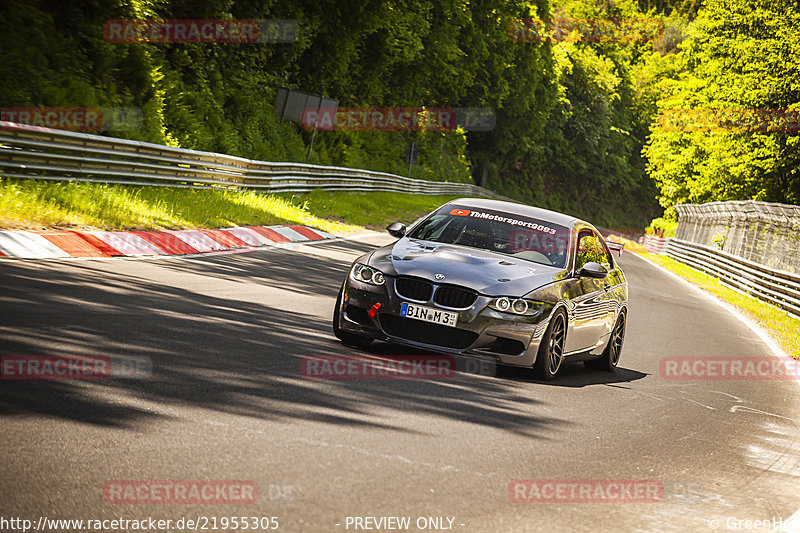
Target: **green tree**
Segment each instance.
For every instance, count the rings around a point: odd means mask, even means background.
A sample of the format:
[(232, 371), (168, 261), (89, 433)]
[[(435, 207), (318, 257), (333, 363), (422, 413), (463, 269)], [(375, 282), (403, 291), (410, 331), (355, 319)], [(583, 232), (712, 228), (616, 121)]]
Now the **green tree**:
[[(709, 0), (689, 28), (678, 59), (681, 72), (675, 79), (666, 81), (658, 108), (667, 116), (675, 110), (726, 110), (755, 109), (800, 110), (800, 14), (795, 3), (784, 0)], [(665, 206), (686, 202), (697, 203), (718, 200), (735, 200), (750, 199), (794, 203), (800, 203), (800, 145), (796, 131), (757, 132), (723, 128), (707, 131), (690, 128), (671, 128), (665, 123), (654, 124), (651, 139), (646, 149), (649, 171), (661, 189), (660, 203)]]

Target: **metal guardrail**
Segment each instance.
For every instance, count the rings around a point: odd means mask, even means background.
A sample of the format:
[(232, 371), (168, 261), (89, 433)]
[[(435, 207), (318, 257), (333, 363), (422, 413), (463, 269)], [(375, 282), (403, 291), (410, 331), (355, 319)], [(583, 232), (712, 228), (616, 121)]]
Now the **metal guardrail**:
[(660, 255), (665, 253), (667, 239), (660, 237), (652, 235), (645, 235), (639, 239), (639, 244), (643, 246), (648, 252), (655, 254)]
[(722, 250), (739, 257), (776, 269), (800, 274), (800, 206), (794, 205), (747, 200), (741, 201), (711, 202), (703, 204), (678, 204), (675, 208), (679, 216), (676, 233), (678, 239), (712, 247), (715, 242), (722, 244)]
[(762, 265), (732, 254), (706, 246), (675, 238), (668, 238), (666, 248), (667, 255), (692, 267), (719, 278), (721, 283), (731, 288), (775, 305), (795, 316), (800, 316), (800, 275)]
[(514, 201), (473, 184), (438, 182), (407, 178), (393, 174), (348, 168), (294, 163), (278, 163), (253, 160), (222, 154), (177, 148), (156, 144), (18, 124), (0, 121), (0, 176), (14, 178), (112, 183), (118, 184), (196, 188), (246, 188), (269, 193), (306, 192), (316, 189), (350, 191), (384, 191), (431, 195), (460, 195), (488, 197)]

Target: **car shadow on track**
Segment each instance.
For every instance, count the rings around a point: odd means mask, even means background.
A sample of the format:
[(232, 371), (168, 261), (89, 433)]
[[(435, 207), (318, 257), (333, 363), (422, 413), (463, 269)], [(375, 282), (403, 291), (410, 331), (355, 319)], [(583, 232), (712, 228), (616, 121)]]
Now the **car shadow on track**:
[(530, 370), (508, 367), (500, 367), (498, 371), (498, 377), (513, 381), (535, 381), (541, 384), (560, 387), (572, 387), (576, 388), (594, 385), (605, 385), (632, 382), (648, 376), (648, 374), (636, 370), (619, 367), (612, 372), (602, 371), (587, 368), (581, 363), (572, 363), (564, 362), (553, 381), (537, 381), (532, 378)]
[[(3, 263), (0, 268), (0, 355), (89, 355), (150, 358), (153, 374), (143, 379), (58, 380), (3, 380), (0, 389), (0, 417), (42, 416), (94, 425), (143, 430), (156, 420), (174, 417), (187, 406), (264, 420), (300, 422), (304, 421), (407, 432), (423, 431), (404, 427), (395, 421), (403, 414), (414, 413), (468, 422), (541, 439), (569, 422), (544, 414), (539, 401), (529, 399), (507, 381), (482, 379), (426, 380), (306, 380), (300, 371), (303, 357), (358, 353), (333, 339), (329, 320), (339, 283), (348, 265), (343, 262), (289, 259), (289, 253), (224, 255), (205, 261), (150, 261)], [(313, 309), (276, 300), (296, 297)]]
[[(493, 377), (511, 382), (527, 383), (563, 387), (582, 387), (594, 385), (605, 385), (632, 382), (650, 375), (636, 370), (619, 367), (612, 372), (606, 372), (587, 368), (581, 363), (573, 363), (565, 362), (560, 369), (554, 380), (546, 381), (535, 378), (531, 369), (497, 365), (488, 361), (467, 356), (455, 356), (454, 361), (456, 371), (463, 376), (467, 376), (471, 374), (478, 376)], [(406, 356), (437, 356), (433, 352), (381, 342), (374, 342), (367, 348), (360, 351), (365, 354), (384, 356), (388, 358)]]

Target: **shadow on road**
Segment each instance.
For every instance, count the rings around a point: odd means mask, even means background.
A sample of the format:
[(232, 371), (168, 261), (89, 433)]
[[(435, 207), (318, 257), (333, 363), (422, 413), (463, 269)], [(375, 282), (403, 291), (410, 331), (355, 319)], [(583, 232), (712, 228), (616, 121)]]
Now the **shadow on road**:
[[(349, 264), (279, 251), (182, 260), (142, 261), (0, 263), (0, 355), (73, 355), (144, 356), (152, 360), (152, 378), (135, 380), (3, 380), (0, 389), (0, 417), (36, 415), (104, 426), (141, 429), (159, 418), (172, 416), (170, 406), (189, 406), (258, 419), (297, 421), (306, 420), (335, 424), (409, 431), (385, 413), (421, 413), (478, 424), (538, 438), (567, 422), (536, 414), (538, 401), (529, 399), (515, 382), (460, 374), (448, 380), (314, 380), (301, 377), (301, 359), (306, 356), (357, 354), (334, 339), (329, 328), (333, 300)], [(260, 297), (260, 291), (274, 296), (274, 288), (329, 298), (316, 309), (297, 308), (292, 311)]]
[[(613, 372), (605, 372), (587, 368), (581, 363), (574, 363), (564, 362), (555, 379), (547, 382), (543, 381), (538, 383), (549, 386), (580, 388), (593, 385), (606, 385), (630, 382), (644, 378), (650, 374), (630, 369), (619, 367)], [(524, 369), (501, 367), (498, 372), (498, 377), (514, 381), (532, 381), (531, 372)]]

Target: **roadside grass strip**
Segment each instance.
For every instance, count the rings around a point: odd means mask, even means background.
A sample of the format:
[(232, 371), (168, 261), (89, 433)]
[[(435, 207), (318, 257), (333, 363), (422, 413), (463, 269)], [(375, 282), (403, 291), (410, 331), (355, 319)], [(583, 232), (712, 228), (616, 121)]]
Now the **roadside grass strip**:
[(201, 230), (207, 228), (268, 228), (276, 226), (289, 233), (286, 242), (292, 241), (297, 237), (291, 230), (304, 234), (298, 227), (308, 227), (337, 235), (359, 232), (365, 228), (382, 230), (392, 222), (411, 222), (456, 197), (385, 192), (314, 191), (307, 193), (266, 194), (244, 189), (193, 189), (121, 185), (81, 182), (60, 182), (6, 178), (0, 172), (0, 230), (39, 230), (124, 231)]

